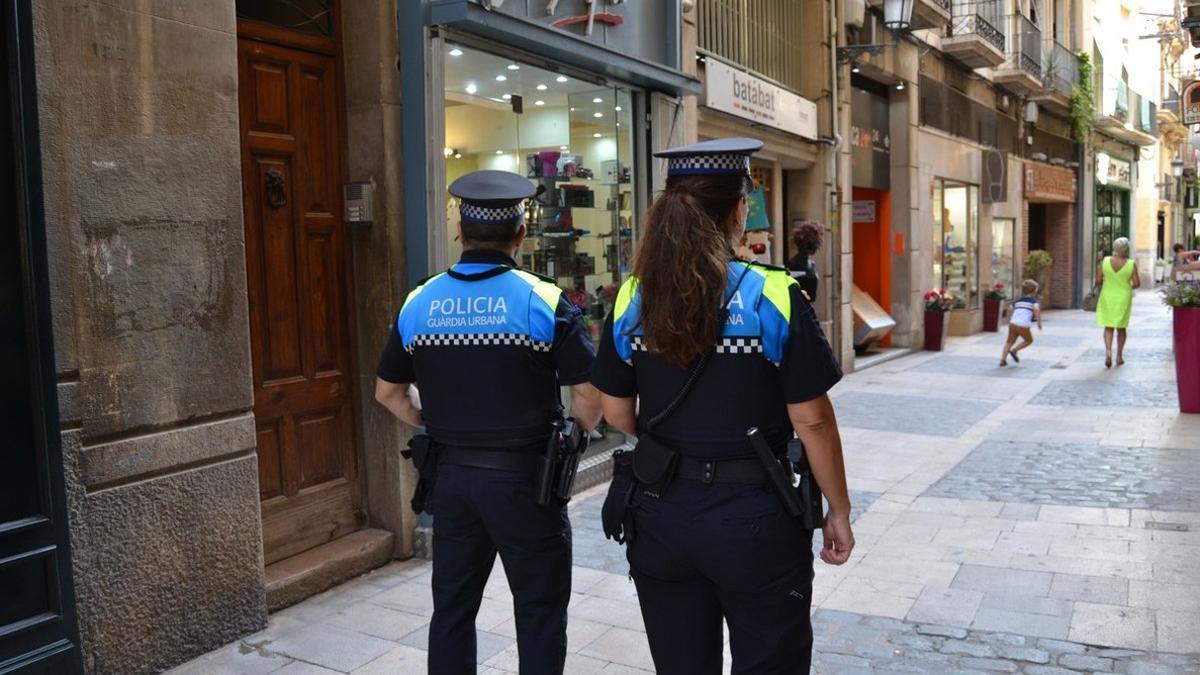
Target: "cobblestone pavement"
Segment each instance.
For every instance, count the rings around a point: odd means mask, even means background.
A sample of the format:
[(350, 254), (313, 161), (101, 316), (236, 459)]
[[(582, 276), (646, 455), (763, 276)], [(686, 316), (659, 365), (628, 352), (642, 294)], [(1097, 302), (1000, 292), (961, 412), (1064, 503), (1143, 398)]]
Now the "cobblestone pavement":
[(986, 441), (928, 491), (928, 495), (963, 499), (1102, 507), (1115, 507), (1200, 512), (1200, 454), (1171, 449), (1087, 444)]
[[(1177, 413), (1168, 315), (1149, 291), (1136, 295), (1127, 366), (1108, 369), (1094, 356), (1103, 343), (1090, 314), (1052, 310), (1025, 361), (1002, 371), (996, 365), (1002, 333), (951, 339), (944, 353), (919, 352), (846, 377), (833, 392), (844, 442), (858, 544), (849, 563), (838, 568), (817, 563), (814, 585), (815, 673), (972, 673), (1179, 675), (1200, 673), (1200, 416)], [(184, 665), (174, 674), (272, 673), (295, 675), (424, 673), (430, 604), (428, 561), (398, 561), (271, 616), (269, 628)], [(572, 504), (575, 557), (567, 668), (569, 674), (644, 675), (653, 669), (623, 549), (602, 537), (598, 517), (604, 486), (579, 496)], [(511, 596), (500, 568), (493, 570), (477, 620), (479, 673), (515, 673), (518, 669)]]
[[(1123, 353), (1127, 363), (1134, 362), (1173, 362), (1173, 348), (1161, 348), (1153, 349), (1147, 348), (1127, 347)], [(1086, 351), (1081, 358), (1085, 360), (1096, 361), (1102, 361), (1105, 354), (1103, 347), (1097, 347)]]

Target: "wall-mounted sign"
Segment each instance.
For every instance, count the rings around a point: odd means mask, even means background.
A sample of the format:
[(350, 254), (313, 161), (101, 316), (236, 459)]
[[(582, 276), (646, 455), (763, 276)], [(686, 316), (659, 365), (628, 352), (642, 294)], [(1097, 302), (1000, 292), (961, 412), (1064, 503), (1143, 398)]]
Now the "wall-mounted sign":
[(1119, 187), (1130, 188), (1132, 176), (1131, 169), (1131, 162), (1112, 157), (1104, 152), (1099, 152), (1096, 159), (1096, 179), (1099, 184)]
[(852, 202), (852, 223), (872, 223), (876, 221), (876, 202), (873, 200), (857, 200)]
[(1181, 99), (1183, 103), (1183, 125), (1190, 125), (1200, 124), (1200, 80), (1196, 80), (1191, 82), (1184, 88)]
[(1007, 171), (1008, 161), (1007, 152), (998, 150), (982, 150), (982, 165), (983, 183), (981, 187), (981, 203), (1002, 203), (1007, 201), (1008, 176)]
[(1027, 201), (1042, 203), (1048, 202), (1067, 203), (1073, 203), (1076, 199), (1076, 173), (1068, 169), (1041, 164), (1028, 163), (1025, 169), (1025, 197)]
[(859, 88), (852, 88), (851, 127), (849, 137), (851, 147), (852, 181), (853, 186), (882, 190), (890, 190), (890, 124), (887, 98)]
[(708, 58), (705, 65), (705, 106), (813, 140), (818, 138), (816, 104), (780, 87), (736, 69), (713, 58)]

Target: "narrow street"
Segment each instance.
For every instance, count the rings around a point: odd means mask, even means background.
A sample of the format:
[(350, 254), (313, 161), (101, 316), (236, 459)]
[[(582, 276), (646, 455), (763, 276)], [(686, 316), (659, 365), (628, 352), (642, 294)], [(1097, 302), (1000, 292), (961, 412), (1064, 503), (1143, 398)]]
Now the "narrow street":
[[(1136, 296), (1125, 366), (1104, 369), (1102, 341), (1092, 315), (1076, 310), (1046, 312), (1045, 327), (1019, 364), (997, 367), (1003, 333), (950, 339), (944, 353), (918, 352), (847, 377), (834, 391), (853, 493), (857, 547), (850, 563), (838, 569), (817, 563), (814, 589), (815, 673), (943, 672), (1048, 675), (1093, 672), (1141, 675), (1200, 672), (1200, 435), (1200, 416), (1177, 413), (1169, 313), (1148, 290)], [(171, 671), (177, 675), (354, 673), (360, 674), (424, 673), (426, 635), (431, 608), (428, 561), (397, 562), (271, 616), (269, 628)], [(572, 503), (576, 557), (567, 673), (650, 673), (652, 667), (634, 591), (621, 550), (598, 530), (602, 486), (580, 496)], [(496, 568), (477, 621), (480, 673), (515, 673), (518, 666), (510, 599), (503, 574)]]

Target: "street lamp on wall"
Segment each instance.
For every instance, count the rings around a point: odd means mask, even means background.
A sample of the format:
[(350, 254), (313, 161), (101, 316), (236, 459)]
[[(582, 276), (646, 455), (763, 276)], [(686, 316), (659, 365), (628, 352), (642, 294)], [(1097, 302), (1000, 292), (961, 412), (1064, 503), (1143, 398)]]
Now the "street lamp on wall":
[(1178, 178), (1182, 177), (1183, 173), (1184, 165), (1184, 161), (1177, 157), (1171, 161), (1171, 165), (1174, 177)]
[(907, 35), (911, 28), (911, 18), (915, 0), (883, 0), (883, 26), (892, 33), (892, 43), (883, 43), (852, 45), (837, 48), (838, 63), (856, 62), (859, 57), (866, 54), (880, 54), (887, 48), (898, 43), (902, 35)]

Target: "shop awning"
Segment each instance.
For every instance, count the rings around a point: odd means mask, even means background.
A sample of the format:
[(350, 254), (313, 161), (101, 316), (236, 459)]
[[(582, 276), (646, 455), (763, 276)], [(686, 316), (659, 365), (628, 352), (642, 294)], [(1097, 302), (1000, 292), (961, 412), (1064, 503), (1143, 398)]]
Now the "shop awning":
[(436, 0), (429, 5), (428, 24), (446, 26), (539, 55), (554, 62), (597, 73), (641, 87), (676, 95), (698, 95), (703, 91), (699, 80), (677, 70), (606, 49), (561, 31), (548, 29), (541, 25), (501, 12), (487, 10), (469, 0)]

